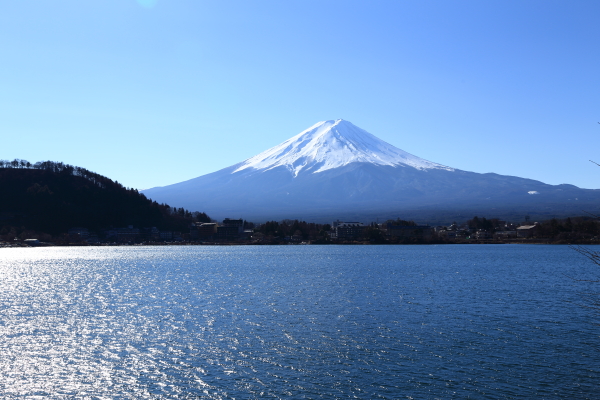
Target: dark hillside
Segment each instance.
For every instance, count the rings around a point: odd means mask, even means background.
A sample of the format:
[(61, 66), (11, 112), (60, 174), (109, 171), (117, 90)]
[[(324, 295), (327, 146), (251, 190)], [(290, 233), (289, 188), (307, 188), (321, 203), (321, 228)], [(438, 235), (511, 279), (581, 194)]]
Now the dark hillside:
[(191, 213), (183, 209), (174, 209), (166, 205), (151, 201), (134, 189), (127, 189), (117, 182), (82, 168), (54, 162), (41, 162), (33, 165), (25, 161), (16, 160), (11, 162), (7, 161), (0, 161), (0, 228), (17, 227), (54, 235), (64, 233), (71, 227), (84, 227), (94, 231), (105, 228), (132, 225), (139, 227), (156, 227), (162, 230), (185, 230), (190, 222), (197, 220), (211, 220), (203, 213)]

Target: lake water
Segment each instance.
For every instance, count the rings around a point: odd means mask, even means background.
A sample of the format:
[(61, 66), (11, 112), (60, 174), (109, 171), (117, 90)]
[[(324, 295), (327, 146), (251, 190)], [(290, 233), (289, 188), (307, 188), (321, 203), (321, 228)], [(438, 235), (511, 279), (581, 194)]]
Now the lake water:
[(403, 399), (600, 398), (600, 330), (598, 313), (579, 305), (583, 291), (599, 291), (600, 283), (578, 282), (571, 278), (600, 277), (600, 270), (567, 246), (530, 245), (449, 245), (441, 246), (387, 246), (95, 247), (1, 249), (0, 254), (0, 395), (4, 398), (176, 399), (181, 398), (231, 399), (272, 398), (324, 399)]

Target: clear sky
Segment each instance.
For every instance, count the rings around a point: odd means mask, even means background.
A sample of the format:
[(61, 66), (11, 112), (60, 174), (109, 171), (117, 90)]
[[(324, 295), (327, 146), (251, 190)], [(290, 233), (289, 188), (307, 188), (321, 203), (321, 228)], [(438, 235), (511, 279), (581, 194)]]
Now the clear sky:
[(520, 1), (280, 0), (274, 1), (182, 0), (21, 0), (0, 2), (0, 158), (61, 161), (83, 167), (140, 190), (180, 182), (235, 164), (283, 141), (322, 120), (343, 118), (401, 149), (428, 160), (464, 170), (522, 176), (553, 184), (568, 183), (587, 188), (600, 188), (600, 169), (587, 161), (600, 159), (600, 1)]

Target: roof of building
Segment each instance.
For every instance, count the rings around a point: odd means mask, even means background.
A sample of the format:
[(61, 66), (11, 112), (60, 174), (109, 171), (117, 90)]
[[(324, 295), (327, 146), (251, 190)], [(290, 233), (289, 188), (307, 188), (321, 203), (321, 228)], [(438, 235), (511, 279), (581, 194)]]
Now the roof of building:
[(524, 226), (520, 226), (515, 229), (519, 230), (527, 230), (532, 229), (537, 227), (537, 225), (522, 225)]

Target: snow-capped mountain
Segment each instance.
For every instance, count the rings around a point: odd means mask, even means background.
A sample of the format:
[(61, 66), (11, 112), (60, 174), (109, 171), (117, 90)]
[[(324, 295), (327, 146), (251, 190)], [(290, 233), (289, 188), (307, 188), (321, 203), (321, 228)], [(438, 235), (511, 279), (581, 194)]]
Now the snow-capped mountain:
[(180, 183), (142, 191), (151, 199), (174, 206), (205, 212), (215, 219), (240, 217), (258, 222), (273, 219), (294, 218), (317, 221), (330, 221), (337, 218), (359, 220), (367, 222), (376, 218), (399, 217), (431, 222), (472, 217), (477, 214), (484, 216), (512, 219), (528, 215), (542, 219), (554, 216), (579, 215), (583, 211), (598, 212), (600, 203), (600, 190), (580, 189), (571, 185), (549, 185), (533, 180), (495, 174), (481, 174), (459, 170), (419, 158), (381, 140), (364, 130), (344, 120), (320, 122), (277, 146), (230, 167)]
[(244, 161), (233, 173), (237, 173), (246, 169), (263, 170), (268, 170), (281, 166), (286, 168), (295, 176), (302, 172), (318, 173), (327, 170), (341, 167), (355, 162), (391, 166), (407, 166), (422, 170), (431, 169), (440, 169), (450, 170), (454, 169), (416, 157), (385, 142), (364, 130), (347, 121), (340, 119), (333, 121), (322, 121), (280, 144)]

